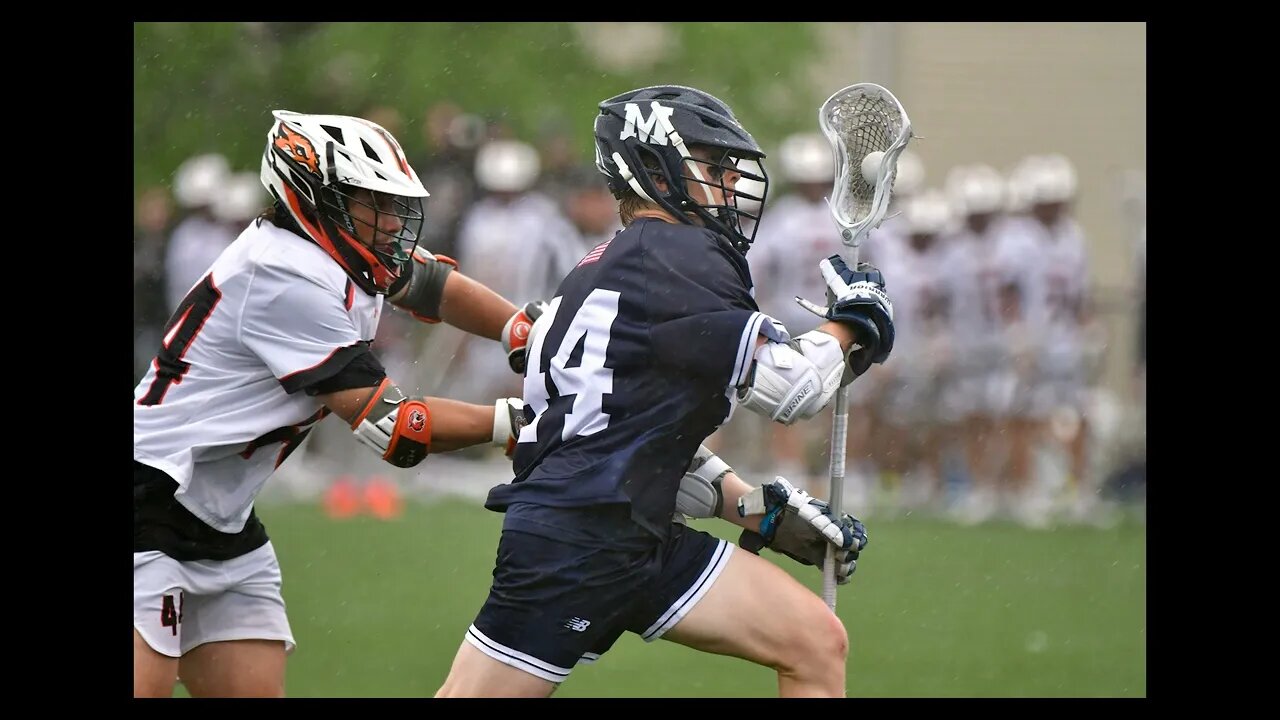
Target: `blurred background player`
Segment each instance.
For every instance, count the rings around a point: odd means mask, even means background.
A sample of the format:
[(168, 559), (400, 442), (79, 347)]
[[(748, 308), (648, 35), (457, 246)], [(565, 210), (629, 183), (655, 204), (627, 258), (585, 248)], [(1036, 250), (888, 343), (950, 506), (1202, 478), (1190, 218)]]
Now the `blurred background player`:
[(140, 377), (153, 356), (155, 348), (163, 334), (163, 328), (172, 310), (167, 303), (164, 265), (165, 251), (174, 218), (174, 208), (168, 190), (162, 186), (152, 186), (139, 193), (135, 208), (134, 243), (133, 251), (134, 267), (133, 283), (134, 341), (134, 377)]
[(1040, 428), (1040, 439), (1065, 447), (1069, 461), (1066, 504), (1069, 517), (1078, 520), (1090, 517), (1097, 502), (1097, 484), (1089, 464), (1089, 424), (1088, 397), (1090, 370), (1105, 342), (1100, 325), (1092, 322), (1090, 307), (1089, 267), (1084, 234), (1071, 212), (1077, 189), (1076, 174), (1071, 162), (1059, 154), (1029, 157), (1014, 176), (1029, 209), (1016, 226), (1034, 242), (1030, 312), (1040, 336), (1032, 410)]
[(943, 393), (941, 410), (945, 424), (961, 427), (969, 487), (957, 511), (966, 521), (979, 522), (998, 512), (1003, 471), (1008, 452), (996, 443), (999, 420), (991, 404), (989, 387), (1004, 357), (1001, 313), (1003, 272), (998, 259), (1005, 194), (1003, 177), (988, 165), (957, 166), (947, 176), (946, 191), (959, 219), (953, 236), (947, 239), (948, 294), (951, 298), (950, 333), (954, 341), (953, 365)]
[[(519, 140), (494, 140), (481, 145), (476, 155), (474, 170), (476, 183), (484, 195), (463, 213), (457, 244), (460, 265), (472, 271), (476, 280), (506, 297), (525, 301), (550, 297), (561, 280), (590, 248), (585, 247), (580, 235), (553, 198), (535, 188), (540, 172), (540, 159), (534, 147)], [(492, 396), (520, 394), (520, 379), (512, 375), (505, 356), (500, 348), (464, 335), (450, 367), (448, 386), (460, 399), (478, 401)]]
[(236, 232), (230, 230), (214, 216), (214, 205), (231, 178), (231, 169), (225, 157), (219, 154), (213, 153), (191, 157), (179, 167), (174, 176), (173, 192), (182, 215), (174, 229), (165, 251), (166, 300), (169, 312), (173, 310), (198, 280), (206, 273), (213, 262), (235, 238)]
[(878, 405), (881, 422), (873, 439), (876, 451), (885, 471), (901, 479), (892, 505), (908, 510), (941, 509), (943, 502), (943, 449), (951, 430), (938, 423), (938, 395), (943, 386), (944, 372), (953, 359), (950, 344), (947, 249), (943, 240), (952, 226), (952, 207), (941, 190), (926, 190), (905, 201), (894, 229), (903, 234), (880, 238), (880, 256), (886, 276), (893, 278), (894, 318), (898, 353), (893, 363), (880, 366), (878, 376), (883, 391)]

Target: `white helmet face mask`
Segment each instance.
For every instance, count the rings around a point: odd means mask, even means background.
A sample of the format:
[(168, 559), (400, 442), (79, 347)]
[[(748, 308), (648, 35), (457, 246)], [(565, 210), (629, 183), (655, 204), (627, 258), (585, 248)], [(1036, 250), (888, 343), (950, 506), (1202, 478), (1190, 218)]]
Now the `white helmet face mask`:
[[(280, 110), (272, 112), (276, 120), (269, 134), (261, 170), (261, 182), (294, 220), (302, 232), (334, 258), (361, 289), (371, 294), (385, 291), (404, 269), (421, 233), (424, 218), (423, 201), (429, 195), (395, 139), (379, 125), (359, 118), (334, 115), (307, 115)], [(363, 220), (352, 214), (355, 205), (363, 206), (372, 221)], [(372, 247), (361, 239), (362, 232), (374, 239)]]

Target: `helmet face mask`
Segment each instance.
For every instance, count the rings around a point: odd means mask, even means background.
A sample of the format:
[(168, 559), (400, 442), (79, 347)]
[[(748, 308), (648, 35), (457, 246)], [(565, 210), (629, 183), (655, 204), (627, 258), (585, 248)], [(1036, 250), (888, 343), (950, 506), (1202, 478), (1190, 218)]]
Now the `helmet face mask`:
[(401, 275), (421, 233), (424, 217), (423, 203), (428, 194), (397, 143), (380, 125), (348, 116), (308, 115), (275, 110), (276, 122), (269, 134), (261, 171), (262, 182), (297, 224), (299, 229), (332, 257), (361, 289), (370, 294), (383, 293)]
[(327, 222), (358, 242), (363, 250), (367, 250), (382, 267), (373, 269), (376, 277), (384, 272), (391, 276), (386, 284), (395, 279), (404, 268), (420, 237), (424, 219), (422, 199), (369, 191), (342, 184), (320, 190), (322, 213)]
[[(695, 224), (691, 214), (708, 227), (725, 236), (744, 255), (752, 243), (768, 187), (767, 175), (759, 161), (765, 154), (724, 103), (701, 91), (681, 86), (656, 86), (626, 93), (602, 102), (595, 124), (596, 168), (609, 179), (609, 187), (618, 198), (629, 190), (658, 205), (681, 222)], [(739, 190), (734, 187), (742, 177), (753, 182)], [(744, 219), (752, 223), (749, 232), (744, 226)]]

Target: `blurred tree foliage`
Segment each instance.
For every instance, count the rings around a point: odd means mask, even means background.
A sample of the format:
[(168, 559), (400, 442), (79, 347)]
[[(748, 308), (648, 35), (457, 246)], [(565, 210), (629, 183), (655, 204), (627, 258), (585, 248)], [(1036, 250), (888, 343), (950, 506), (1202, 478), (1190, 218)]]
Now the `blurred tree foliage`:
[(598, 101), (636, 87), (661, 83), (693, 85), (723, 98), (768, 151), (785, 132), (817, 129), (813, 116), (821, 99), (805, 73), (819, 51), (809, 23), (601, 23), (140, 23), (135, 25), (134, 105), (135, 188), (168, 183), (181, 160), (200, 152), (223, 152), (237, 169), (256, 170), (273, 109), (357, 115), (378, 104), (398, 109), (406, 123), (399, 139), (411, 158), (427, 151), (421, 131), (425, 108), (446, 98), (489, 120), (505, 122), (518, 137), (532, 142), (545, 127), (559, 126), (571, 134), (584, 161), (591, 159), (591, 122)]

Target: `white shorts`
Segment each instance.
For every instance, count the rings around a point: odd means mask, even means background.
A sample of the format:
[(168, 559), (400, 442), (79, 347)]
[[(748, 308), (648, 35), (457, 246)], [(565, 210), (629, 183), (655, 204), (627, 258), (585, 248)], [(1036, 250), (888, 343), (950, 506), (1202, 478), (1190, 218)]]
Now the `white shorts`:
[(282, 593), (281, 573), (272, 543), (268, 543), (250, 553), (225, 561), (208, 560), (180, 562), (158, 551), (134, 552), (134, 627), (153, 650), (170, 657), (180, 657), (201, 644), (220, 641), (255, 639), (284, 641), (287, 653), (296, 647), (286, 614)]

